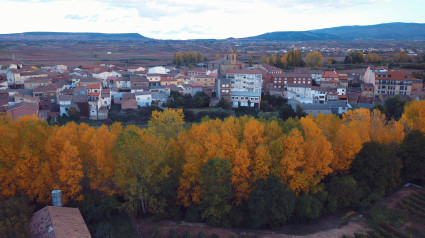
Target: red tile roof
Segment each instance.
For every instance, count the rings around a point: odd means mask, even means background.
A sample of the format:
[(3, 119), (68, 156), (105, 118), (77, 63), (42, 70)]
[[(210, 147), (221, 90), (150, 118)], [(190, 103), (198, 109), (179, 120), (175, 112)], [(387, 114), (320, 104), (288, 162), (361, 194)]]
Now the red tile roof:
[(322, 78), (337, 78), (340, 76), (334, 71), (324, 71), (322, 74)]
[(97, 89), (101, 88), (101, 84), (99, 83), (95, 83), (93, 84), (89, 84), (85, 87), (88, 89)]
[(229, 69), (225, 72), (231, 74), (261, 74), (262, 76), (263, 72), (264, 71), (256, 69), (254, 70), (237, 69)]
[(91, 236), (88, 229), (78, 208), (60, 207), (47, 206), (42, 209), (34, 213), (30, 221), (29, 228), (30, 226), (31, 237), (42, 238), (60, 238), (71, 237), (86, 238), (90, 238)]
[[(408, 71), (386, 71), (386, 72), (379, 73), (381, 72), (375, 72), (376, 78), (374, 79), (379, 80), (412, 80)], [(382, 75), (384, 75), (387, 77), (378, 77)]]

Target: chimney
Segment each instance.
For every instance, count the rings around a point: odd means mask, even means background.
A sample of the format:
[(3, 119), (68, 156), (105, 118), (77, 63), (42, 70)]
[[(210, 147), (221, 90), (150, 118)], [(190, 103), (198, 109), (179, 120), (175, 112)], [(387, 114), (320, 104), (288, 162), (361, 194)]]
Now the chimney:
[(61, 207), (63, 206), (62, 201), (62, 197), (61, 190), (57, 189), (51, 192), (52, 196), (52, 202), (53, 206), (57, 207)]

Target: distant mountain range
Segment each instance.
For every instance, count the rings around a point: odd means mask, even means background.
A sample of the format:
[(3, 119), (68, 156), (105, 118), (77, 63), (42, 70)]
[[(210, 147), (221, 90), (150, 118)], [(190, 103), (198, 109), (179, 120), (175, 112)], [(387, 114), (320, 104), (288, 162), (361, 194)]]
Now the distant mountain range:
[(117, 34), (111, 33), (84, 33), (62, 32), (26, 32), (24, 33), (4, 34), (0, 34), (0, 40), (67, 40), (98, 41), (133, 41), (148, 40), (152, 40), (152, 39), (145, 37), (137, 33), (121, 33)]
[[(401, 41), (410, 40), (425, 40), (425, 23), (385, 23), (383, 24), (364, 26), (345, 26), (305, 31), (290, 31), (272, 32), (250, 37), (242, 38), (230, 38), (226, 40), (252, 40), (275, 41), (327, 41), (331, 40), (340, 41), (371, 40), (397, 40)], [(156, 40), (141, 35), (137, 33), (109, 34), (105, 33), (82, 33), (60, 32), (25, 32), (27, 33), (4, 34), (0, 34), (0, 40), (62, 40), (105, 41), (135, 41)]]
[(306, 31), (294, 31), (272, 32), (256, 36), (244, 38), (239, 38), (245, 40), (255, 40), (278, 41), (295, 41), (334, 40), (339, 41), (368, 40), (425, 40), (425, 23), (386, 23), (384, 24), (361, 26), (345, 26), (330, 28)]

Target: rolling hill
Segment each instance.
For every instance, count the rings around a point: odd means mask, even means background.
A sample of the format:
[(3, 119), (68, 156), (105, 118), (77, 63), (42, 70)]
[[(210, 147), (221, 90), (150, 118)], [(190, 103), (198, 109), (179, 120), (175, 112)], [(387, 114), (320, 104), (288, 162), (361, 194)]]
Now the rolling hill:
[(133, 41), (148, 40), (152, 40), (152, 39), (145, 37), (137, 33), (124, 33), (120, 34), (106, 33), (84, 33), (62, 32), (26, 32), (24, 33), (4, 34), (0, 34), (0, 40), (68, 40), (99, 41)]
[(326, 40), (344, 40), (344, 41), (361, 40), (425, 40), (425, 23), (384, 23), (384, 24), (361, 26), (345, 26), (330, 28), (306, 31), (293, 31), (271, 32), (252, 37), (240, 38), (244, 40), (258, 40), (281, 41), (303, 41)]

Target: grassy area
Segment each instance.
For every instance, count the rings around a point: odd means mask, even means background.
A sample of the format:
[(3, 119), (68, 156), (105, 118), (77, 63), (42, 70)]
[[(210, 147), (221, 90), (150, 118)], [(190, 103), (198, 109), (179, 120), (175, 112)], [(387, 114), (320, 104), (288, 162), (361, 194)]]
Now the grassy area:
[(128, 216), (122, 214), (120, 215), (115, 216), (109, 221), (112, 226), (112, 237), (117, 238), (121, 238), (119, 237), (126, 238), (138, 238), (137, 232), (134, 229)]
[(419, 237), (417, 238), (425, 237), (425, 192), (414, 193), (402, 199), (398, 204), (398, 208), (394, 209), (389, 209), (385, 207), (381, 206), (376, 207), (370, 210), (368, 216), (369, 217), (368, 222), (373, 231), (368, 234), (368, 237), (388, 237), (414, 238)]

